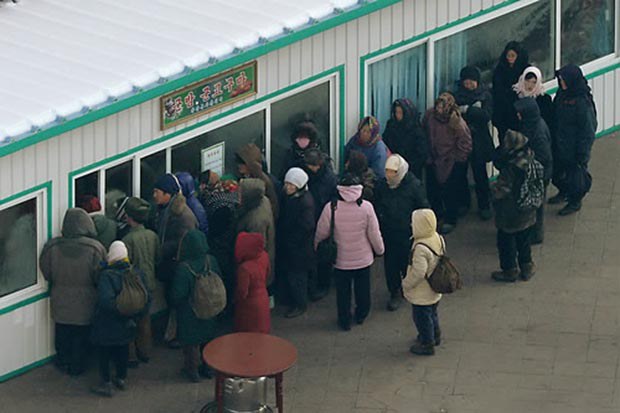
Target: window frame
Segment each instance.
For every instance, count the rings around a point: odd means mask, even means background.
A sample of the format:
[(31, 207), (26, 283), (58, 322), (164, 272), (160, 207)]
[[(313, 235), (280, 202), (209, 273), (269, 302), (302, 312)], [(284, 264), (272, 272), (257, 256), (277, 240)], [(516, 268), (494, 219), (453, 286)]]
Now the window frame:
[(52, 182), (49, 181), (4, 199), (0, 199), (0, 212), (17, 205), (34, 199), (36, 202), (36, 212), (37, 256), (36, 260), (37, 274), (37, 279), (35, 284), (29, 286), (0, 297), (0, 315), (11, 311), (35, 301), (46, 297), (49, 295), (47, 282), (44, 278), (39, 266), (39, 257), (44, 245), (52, 236), (52, 224), (51, 220), (52, 206)]

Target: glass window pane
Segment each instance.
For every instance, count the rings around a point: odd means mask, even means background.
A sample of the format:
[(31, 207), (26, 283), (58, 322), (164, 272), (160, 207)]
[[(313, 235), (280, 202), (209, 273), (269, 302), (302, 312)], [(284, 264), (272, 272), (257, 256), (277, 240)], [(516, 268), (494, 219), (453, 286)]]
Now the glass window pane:
[(519, 41), (529, 53), (531, 64), (540, 68), (546, 79), (552, 79), (554, 71), (554, 53), (555, 48), (554, 33), (554, 0), (544, 0), (536, 3), (436, 42), (435, 47), (435, 95), (447, 90), (453, 90), (461, 68), (467, 65), (477, 65), (481, 70), (483, 83), (490, 86), (492, 78), (492, 73), (505, 46), (509, 41)]
[(99, 198), (99, 171), (96, 171), (81, 177), (75, 180), (75, 195), (74, 204), (76, 207), (80, 205), (83, 198), (87, 196), (93, 196)]
[(37, 199), (30, 200), (0, 211), (0, 297), (7, 295), (33, 285), (37, 283), (37, 215), (36, 211), (37, 205)]
[(114, 219), (117, 211), (119, 201), (128, 196), (131, 196), (133, 192), (133, 161), (130, 160), (105, 171), (105, 188), (106, 192), (105, 197), (105, 215)]
[(152, 194), (155, 182), (158, 177), (166, 173), (166, 150), (161, 151), (141, 159), (140, 163), (141, 167), (140, 185), (140, 197), (145, 200), (152, 201)]
[(202, 171), (201, 156), (202, 150), (221, 142), (225, 142), (225, 173), (236, 174), (235, 152), (242, 146), (249, 143), (254, 143), (264, 151), (265, 146), (264, 142), (265, 118), (265, 114), (263, 110), (222, 127), (175, 146), (172, 148), (172, 168), (174, 172), (186, 171), (196, 178)]
[(330, 153), (330, 108), (329, 81), (274, 103), (271, 107), (271, 160), (270, 171), (275, 174), (280, 174), (284, 165), (284, 159), (286, 152), (291, 146), (291, 133), (298, 122), (308, 119), (313, 121), (318, 129), (319, 135), (320, 148), (326, 153)]
[(427, 75), (426, 44), (419, 46), (390, 57), (372, 64), (368, 67), (369, 93), (369, 113), (378, 119), (382, 128), (384, 128), (391, 115), (391, 103), (398, 98), (409, 98), (418, 108), (422, 114), (426, 108), (427, 82)]
[(580, 65), (604, 56), (614, 52), (614, 23), (615, 9), (613, 0), (562, 0), (562, 49), (562, 65), (572, 63)]

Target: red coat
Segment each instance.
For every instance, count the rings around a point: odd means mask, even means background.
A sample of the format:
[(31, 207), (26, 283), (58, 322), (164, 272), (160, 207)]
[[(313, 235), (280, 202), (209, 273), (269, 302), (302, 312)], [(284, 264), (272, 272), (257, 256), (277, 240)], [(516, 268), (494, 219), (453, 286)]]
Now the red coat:
[(264, 239), (262, 234), (256, 233), (240, 232), (237, 238), (235, 248), (235, 258), (237, 265), (237, 284), (235, 294), (235, 332), (244, 332), (271, 333), (269, 299), (266, 284), (270, 268), (269, 256), (264, 249)]

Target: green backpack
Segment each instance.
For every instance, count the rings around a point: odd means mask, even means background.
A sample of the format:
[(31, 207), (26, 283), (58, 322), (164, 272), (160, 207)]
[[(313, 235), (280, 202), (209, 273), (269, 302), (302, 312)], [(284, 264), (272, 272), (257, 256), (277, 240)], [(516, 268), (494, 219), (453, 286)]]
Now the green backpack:
[(214, 317), (223, 311), (227, 303), (226, 290), (223, 282), (219, 275), (211, 270), (208, 257), (207, 256), (204, 271), (197, 273), (193, 270), (189, 264), (185, 264), (188, 269), (195, 279), (195, 282), (192, 294), (190, 297), (190, 305), (197, 318), (202, 319), (209, 319)]
[(121, 290), (116, 299), (116, 307), (119, 313), (129, 317), (137, 315), (144, 310), (148, 302), (148, 292), (140, 276), (139, 272), (134, 270), (133, 266), (130, 267), (123, 277)]

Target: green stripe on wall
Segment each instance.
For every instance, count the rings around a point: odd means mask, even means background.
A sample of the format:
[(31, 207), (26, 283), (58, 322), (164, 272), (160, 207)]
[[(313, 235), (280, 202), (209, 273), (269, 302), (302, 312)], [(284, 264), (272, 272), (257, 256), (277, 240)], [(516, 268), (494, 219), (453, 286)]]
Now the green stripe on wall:
[(1, 383), (17, 376), (25, 373), (33, 369), (41, 366), (49, 362), (53, 359), (53, 355), (52, 355), (35, 362), (27, 365), (21, 368), (0, 376), (0, 383)]

